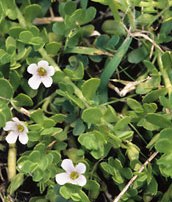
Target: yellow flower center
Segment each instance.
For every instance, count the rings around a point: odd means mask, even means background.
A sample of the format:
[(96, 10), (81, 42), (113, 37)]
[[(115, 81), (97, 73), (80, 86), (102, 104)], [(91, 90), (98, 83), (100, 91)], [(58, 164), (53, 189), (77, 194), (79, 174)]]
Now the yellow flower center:
[(41, 68), (38, 68), (37, 73), (38, 71), (39, 76), (44, 76), (48, 73), (47, 72), (43, 67), (39, 67)]
[(70, 173), (70, 178), (73, 180), (77, 179), (79, 176), (78, 172), (74, 171)]
[(17, 127), (18, 132), (23, 132), (24, 130), (24, 126), (20, 124), (18, 124)]

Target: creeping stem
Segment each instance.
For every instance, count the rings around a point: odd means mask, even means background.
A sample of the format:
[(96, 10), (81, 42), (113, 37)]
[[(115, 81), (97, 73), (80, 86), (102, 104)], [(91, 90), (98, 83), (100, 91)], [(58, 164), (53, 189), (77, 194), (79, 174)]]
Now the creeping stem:
[(16, 145), (14, 144), (9, 144), (8, 157), (8, 180), (11, 181), (12, 179), (16, 174)]
[(159, 68), (161, 72), (162, 76), (164, 80), (164, 83), (168, 93), (169, 96), (169, 98), (172, 93), (172, 83), (171, 82), (167, 71), (163, 65), (161, 55), (162, 54), (158, 53), (158, 62)]

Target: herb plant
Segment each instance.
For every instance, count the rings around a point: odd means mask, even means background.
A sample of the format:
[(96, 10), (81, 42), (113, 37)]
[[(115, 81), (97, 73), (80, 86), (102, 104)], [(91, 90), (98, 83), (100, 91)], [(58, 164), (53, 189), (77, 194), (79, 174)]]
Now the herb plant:
[(172, 201), (172, 188), (171, 184), (172, 170), (172, 56), (171, 48), (172, 34), (172, 0), (58, 0), (54, 1), (46, 0), (0, 0), (0, 7), (0, 148), (0, 197), (3, 202), (23, 201), (36, 202), (114, 202), (123, 201), (132, 202), (141, 201), (148, 202), (152, 201), (167, 202)]

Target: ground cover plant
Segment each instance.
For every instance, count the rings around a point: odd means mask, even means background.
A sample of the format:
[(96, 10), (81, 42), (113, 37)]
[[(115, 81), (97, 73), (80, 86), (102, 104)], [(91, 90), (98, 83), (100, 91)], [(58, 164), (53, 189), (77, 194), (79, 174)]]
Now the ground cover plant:
[(172, 173), (172, 54), (171, 50), (172, 32), (172, 0), (53, 0), (0, 0), (0, 7), (0, 201), (5, 202), (114, 202), (122, 201), (167, 202), (172, 201), (172, 187), (171, 183)]

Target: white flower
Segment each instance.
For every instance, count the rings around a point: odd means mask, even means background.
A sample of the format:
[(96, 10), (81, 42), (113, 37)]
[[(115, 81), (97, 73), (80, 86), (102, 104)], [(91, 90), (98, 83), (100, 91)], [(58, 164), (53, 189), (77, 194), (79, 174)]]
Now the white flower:
[(81, 163), (78, 163), (75, 167), (70, 159), (64, 159), (62, 162), (61, 167), (67, 172), (61, 173), (56, 175), (56, 182), (61, 185), (63, 185), (67, 183), (76, 184), (74, 185), (84, 186), (86, 183), (86, 179), (84, 175), (81, 175), (86, 172), (86, 168), (85, 164)]
[(6, 141), (10, 144), (12, 144), (16, 142), (18, 137), (19, 137), (19, 141), (23, 144), (27, 144), (28, 140), (28, 135), (27, 137), (28, 130), (24, 123), (19, 120), (19, 119), (15, 117), (11, 119), (13, 120), (12, 121), (8, 121), (3, 129), (6, 131), (9, 131), (8, 136), (7, 134)]
[(28, 81), (29, 86), (33, 89), (35, 90), (39, 88), (40, 84), (43, 83), (46, 88), (50, 87), (52, 85), (53, 81), (51, 77), (52, 76), (54, 75), (55, 71), (53, 66), (49, 66), (48, 62), (43, 60), (42, 60), (37, 63), (39, 64), (35, 64), (35, 63), (29, 65), (27, 69), (28, 72), (33, 75)]

